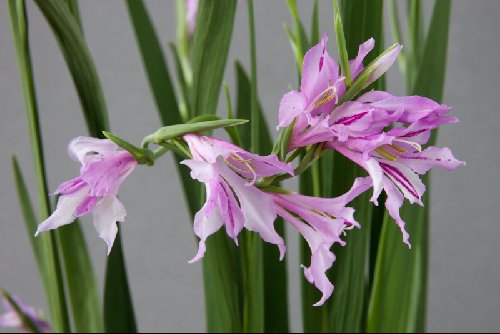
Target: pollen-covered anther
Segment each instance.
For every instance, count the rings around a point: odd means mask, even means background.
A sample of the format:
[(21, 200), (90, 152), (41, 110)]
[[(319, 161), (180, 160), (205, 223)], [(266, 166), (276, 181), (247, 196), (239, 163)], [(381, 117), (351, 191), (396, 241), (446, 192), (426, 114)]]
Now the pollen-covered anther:
[(386, 148), (382, 146), (381, 146), (374, 150), (378, 153), (378, 154), (390, 161), (396, 161), (398, 158), (398, 156), (392, 153)]
[(408, 152), (404, 149), (398, 146), (393, 144), (389, 144), (388, 146), (395, 151), (399, 153), (405, 153)]
[(336, 219), (336, 217), (326, 212), (317, 210), (315, 209), (310, 209), (310, 211), (314, 213), (322, 216), (325, 217), (332, 219)]

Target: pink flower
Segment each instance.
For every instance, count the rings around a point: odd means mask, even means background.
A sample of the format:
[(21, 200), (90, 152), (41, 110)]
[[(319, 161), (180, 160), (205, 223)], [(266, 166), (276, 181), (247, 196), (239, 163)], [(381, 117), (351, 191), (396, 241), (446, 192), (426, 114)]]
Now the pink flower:
[[(425, 191), (425, 186), (418, 176), (427, 173), (431, 168), (438, 167), (448, 170), (452, 170), (466, 164), (456, 159), (448, 148), (440, 148), (431, 146), (423, 150), (421, 145), (427, 143), (430, 135), (430, 130), (442, 124), (454, 121), (453, 117), (435, 117), (431, 114), (420, 119), (407, 127), (398, 127), (376, 135), (350, 139), (343, 142), (337, 141), (332, 141), (326, 144), (325, 147), (334, 149), (362, 167), (368, 172), (373, 183), (373, 191), (372, 202), (378, 205), (377, 199), (382, 191), (386, 191), (387, 197), (385, 205), (389, 213), (393, 217), (403, 233), (403, 241), (410, 246), (408, 234), (405, 229), (405, 223), (399, 215), (399, 210), (405, 197), (411, 203), (422, 205), (422, 197)], [(404, 112), (400, 119), (405, 117)]]
[(137, 162), (131, 154), (120, 148), (110, 140), (85, 137), (77, 137), (69, 143), (68, 151), (70, 158), (81, 163), (80, 176), (61, 184), (54, 194), (60, 194), (56, 210), (43, 222), (39, 225), (35, 236), (42, 232), (54, 229), (73, 222), (77, 218), (92, 212), (94, 221), (94, 225), (100, 237), (106, 242), (109, 255), (118, 230), (116, 222), (123, 222), (127, 212), (117, 197), (118, 191), (121, 184), (125, 179), (137, 166)]
[(361, 227), (353, 216), (355, 210), (346, 206), (349, 202), (371, 187), (371, 180), (358, 178), (351, 189), (345, 194), (336, 198), (324, 198), (304, 196), (299, 194), (284, 194), (272, 193), (277, 209), (277, 213), (298, 231), (306, 240), (311, 250), (311, 262), (309, 267), (304, 267), (304, 274), (307, 280), (322, 292), (322, 298), (313, 306), (321, 306), (333, 293), (334, 287), (326, 275), (326, 271), (331, 268), (336, 257), (330, 250), (334, 243), (345, 245), (345, 243), (341, 238), (345, 231), (354, 227)]
[(291, 91), (284, 95), (280, 103), (279, 112), (279, 127), (285, 127), (292, 123), (295, 118), (299, 116), (305, 117), (309, 120), (314, 116), (321, 113), (327, 113), (337, 101), (339, 95), (343, 94), (342, 89), (345, 90), (343, 83), (344, 78), (339, 76), (339, 67), (327, 52), (326, 45), (328, 37), (324, 34), (320, 43), (314, 46), (305, 54), (302, 72), (300, 91)]
[[(19, 309), (19, 312), (5, 297), (1, 297), (4, 313), (0, 315), (0, 328), (9, 328), (29, 332), (33, 331), (32, 326), (36, 328), (37, 332), (46, 333), (50, 333), (52, 330), (49, 324), (44, 320), (40, 316), (36, 309), (25, 303), (17, 297), (13, 297), (12, 300)], [(30, 323), (29, 324), (25, 323), (27, 318)]]
[[(326, 51), (327, 36), (324, 34), (321, 42), (311, 48), (304, 57), (300, 92), (292, 91), (284, 95), (280, 103), (279, 114), (279, 127), (285, 127), (291, 124), (293, 120), (297, 119), (294, 129), (289, 149), (290, 150), (322, 142), (326, 142), (337, 139), (345, 140), (346, 136), (368, 131), (375, 133), (394, 122), (397, 117), (396, 113), (385, 111), (379, 107), (358, 102), (346, 102), (339, 106), (335, 106), (346, 91), (344, 77), (339, 75), (339, 67)], [(377, 59), (372, 66), (373, 70), (367, 80), (365, 87), (383, 75), (393, 63), (402, 48), (397, 46)], [(375, 43), (372, 38), (360, 45), (357, 57), (350, 61), (351, 80), (355, 80), (364, 69), (363, 61), (366, 56), (373, 48)]]
[(206, 250), (205, 240), (224, 225), (228, 235), (238, 244), (238, 235), (244, 227), (249, 230), (257, 232), (264, 241), (278, 245), (282, 259), (286, 249), (283, 240), (274, 229), (274, 221), (276, 217), (276, 210), (272, 196), (260, 190), (252, 184), (259, 178), (270, 176), (284, 172), (293, 175), (293, 166), (279, 161), (275, 155), (261, 156), (250, 153), (227, 142), (210, 137), (189, 134), (183, 137), (187, 143), (194, 159), (181, 162), (191, 169), (192, 178), (204, 183), (206, 187), (206, 204), (195, 214), (194, 225), (195, 234), (200, 238), (198, 253), (190, 262), (196, 262), (202, 258)]

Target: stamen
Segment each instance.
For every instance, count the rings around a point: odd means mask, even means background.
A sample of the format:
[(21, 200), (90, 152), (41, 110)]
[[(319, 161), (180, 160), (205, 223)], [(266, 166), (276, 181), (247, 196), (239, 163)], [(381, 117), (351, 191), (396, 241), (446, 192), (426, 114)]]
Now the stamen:
[(326, 212), (321, 211), (314, 209), (310, 209), (310, 211), (321, 216), (326, 217), (332, 219), (336, 219), (336, 217)]
[(393, 144), (389, 144), (388, 146), (395, 151), (399, 153), (406, 153), (407, 151), (402, 148), (398, 146)]
[(388, 151), (385, 147), (381, 146), (374, 150), (383, 157), (390, 161), (396, 161), (398, 158), (398, 156)]
[(315, 103), (314, 104), (314, 109), (316, 109), (328, 103), (334, 99), (336, 98), (336, 89), (330, 83), (328, 88), (321, 94), (319, 98), (317, 98)]
[(229, 156), (230, 156), (230, 158), (248, 168), (244, 169), (238, 166), (233, 162), (228, 159), (223, 158), (225, 159), (224, 160), (230, 167), (243, 174), (248, 173), (252, 174), (252, 183), (256, 182), (257, 177), (256, 172), (256, 167), (251, 163), (254, 159), (244, 159), (232, 151)]

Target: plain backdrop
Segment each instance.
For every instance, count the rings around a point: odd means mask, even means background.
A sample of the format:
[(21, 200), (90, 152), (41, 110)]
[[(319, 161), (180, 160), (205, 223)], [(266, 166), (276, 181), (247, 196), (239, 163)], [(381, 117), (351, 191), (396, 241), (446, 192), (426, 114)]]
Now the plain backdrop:
[[(429, 331), (495, 331), (500, 329), (500, 249), (499, 200), (500, 130), (499, 103), (500, 1), (475, 1), (455, 0), (453, 4), (445, 103), (452, 106), (461, 123), (443, 128), (439, 136), (440, 145), (451, 147), (458, 158), (467, 161), (467, 166), (452, 173), (437, 171), (432, 175), (431, 243), (428, 327)], [(121, 190), (121, 198), (128, 211), (127, 221), (122, 226), (129, 276), (139, 324), (141, 331), (203, 331), (205, 324), (201, 264), (186, 264), (196, 252), (191, 225), (171, 157), (165, 157), (152, 168), (140, 168), (126, 181)], [(1, 1), (0, 9), (0, 285), (30, 303), (46, 310), (46, 305), (15, 193), (10, 160), (12, 153), (18, 158), (34, 199), (36, 195), (27, 125), (19, 82), (17, 65), (11, 35), (6, 1)], [(85, 34), (103, 85), (113, 131), (135, 143), (160, 125), (144, 73), (124, 2), (116, 1), (79, 1)], [(66, 145), (72, 137), (86, 134), (78, 100), (64, 61), (53, 35), (35, 4), (28, 0), (29, 31), (50, 188), (54, 190), (59, 183), (74, 176), (79, 168), (66, 156)], [(278, 103), (282, 96), (296, 80), (294, 60), (282, 24), (291, 20), (283, 1), (255, 1), (259, 93), (270, 124), (276, 124)], [(248, 23), (245, 7), (239, 6), (225, 78), (231, 88), (233, 81), (233, 60), (237, 58), (248, 65)], [(175, 39), (175, 1), (146, 1), (162, 42)], [(290, 270), (291, 318), (294, 331), (300, 330), (299, 270), (296, 235), (291, 232), (288, 256)], [(105, 258), (105, 245), (97, 236), (89, 219), (83, 219), (87, 240), (92, 254), (99, 282), (102, 288)], [(331, 34), (329, 50), (335, 49), (331, 16), (331, 1), (321, 1), (321, 30)], [(405, 90), (395, 65), (389, 76), (389, 90), (401, 94)], [(300, 11), (308, 23), (312, 1), (300, 1)], [(219, 103), (219, 113), (225, 113), (225, 103)], [(173, 76), (171, 55), (165, 46)], [(387, 45), (392, 41), (387, 27)], [(425, 1), (427, 11), (431, 2)]]

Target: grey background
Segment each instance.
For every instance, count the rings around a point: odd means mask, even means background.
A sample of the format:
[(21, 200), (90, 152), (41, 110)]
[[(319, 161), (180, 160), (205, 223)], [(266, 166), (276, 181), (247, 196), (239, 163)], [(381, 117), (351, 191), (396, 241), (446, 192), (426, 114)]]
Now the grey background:
[[(451, 173), (437, 171), (433, 175), (430, 284), (428, 318), (430, 331), (496, 331), (500, 329), (500, 250), (498, 217), (500, 213), (498, 167), (500, 163), (500, 120), (498, 116), (500, 29), (500, 1), (456, 1), (453, 9), (445, 102), (452, 106), (462, 123), (442, 128), (439, 144), (452, 147), (457, 157), (467, 161), (468, 166)], [(126, 181), (121, 190), (121, 198), (128, 210), (127, 220), (122, 226), (129, 276), (141, 331), (204, 331), (204, 307), (200, 264), (186, 264), (196, 252), (190, 223), (171, 159), (165, 158), (152, 168), (140, 168)], [(9, 158), (12, 153), (17, 155), (34, 197), (36, 192), (31, 163), (31, 154), (14, 50), (11, 37), (6, 1), (1, 1), (0, 9), (0, 285), (32, 304), (47, 309), (15, 194)], [(135, 142), (158, 127), (159, 123), (142, 67), (124, 3), (120, 1), (80, 1), (86, 37), (103, 84), (113, 131)], [(54, 190), (59, 183), (74, 176), (79, 168), (66, 156), (66, 146), (71, 138), (86, 133), (77, 97), (65, 64), (52, 34), (36, 6), (28, 0), (32, 52), (43, 131), (50, 189)], [(257, 24), (259, 91), (271, 125), (276, 123), (278, 103), (282, 95), (296, 79), (293, 57), (282, 27), (283, 22), (292, 23), (283, 1), (256, 1), (255, 8)], [(238, 8), (226, 79), (231, 87), (233, 80), (232, 60), (238, 58), (248, 65), (247, 18), (245, 8)], [(174, 1), (146, 1), (162, 41), (173, 40), (175, 36)], [(291, 234), (288, 256), (290, 266), (293, 330), (300, 330), (297, 247), (295, 234)], [(106, 246), (97, 236), (88, 219), (84, 219), (87, 240), (92, 253), (99, 281), (102, 287)], [(331, 34), (329, 49), (334, 50), (330, 1), (321, 1), (321, 29)], [(389, 88), (396, 93), (403, 93), (402, 81), (394, 68), (389, 74)], [(310, 17), (310, 2), (302, 1), (299, 8), (304, 17)], [(222, 102), (219, 107), (221, 114), (226, 109)]]

